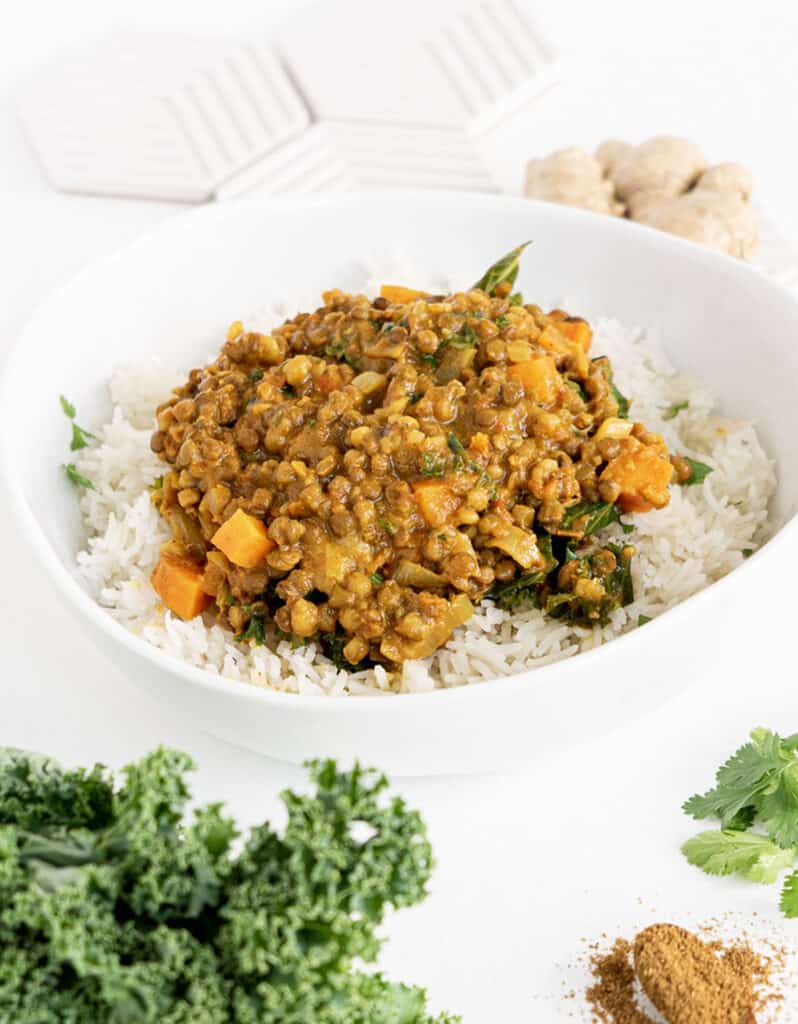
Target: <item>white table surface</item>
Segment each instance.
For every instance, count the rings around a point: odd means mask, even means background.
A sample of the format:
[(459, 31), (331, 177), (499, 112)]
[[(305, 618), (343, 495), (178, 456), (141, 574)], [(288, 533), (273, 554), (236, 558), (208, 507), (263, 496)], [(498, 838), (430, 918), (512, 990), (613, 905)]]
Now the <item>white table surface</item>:
[[(780, 923), (776, 889), (707, 878), (682, 861), (678, 844), (696, 829), (678, 810), (685, 796), (709, 784), (716, 765), (759, 723), (788, 733), (798, 729), (793, 610), (782, 573), (766, 594), (752, 596), (772, 605), (772, 632), (734, 639), (718, 653), (715, 670), (667, 708), (626, 730), (511, 776), (403, 780), (399, 786), (425, 813), (439, 861), (428, 902), (391, 920), (383, 963), (393, 976), (429, 986), (434, 1007), (460, 1010), (469, 1024), (512, 1024), (589, 1019), (581, 1003), (561, 996), (584, 976), (568, 968), (594, 936), (626, 933), (659, 918), (694, 923), (733, 909), (798, 944), (798, 923)], [(663, 7), (627, 3), (551, 5), (540, 18), (568, 55), (562, 86), (500, 130), (485, 147), (492, 168), (507, 191), (518, 189), (526, 157), (569, 143), (593, 144), (610, 134), (633, 139), (664, 131), (682, 133), (702, 143), (712, 159), (741, 159), (752, 165), (759, 194), (793, 243), (798, 241), (798, 204), (794, 201), (798, 102), (794, 55), (798, 36), (798, 9), (790, 4), (675, 3)], [(0, 501), (3, 573), (0, 637), (0, 742), (43, 750), (70, 762), (124, 763), (162, 742), (189, 750), (201, 764), (195, 790), (201, 799), (225, 799), (245, 824), (269, 815), (280, 789), (301, 780), (301, 771), (235, 750), (168, 716), (76, 631), (29, 551), (14, 542), (14, 526)], [(299, 3), (229, 0), (224, 5), (80, 0), (67, 5), (27, 0), (0, 36), (0, 266), (5, 298), (0, 311), (0, 358), (37, 302), (80, 268), (175, 215), (181, 208), (164, 204), (58, 196), (50, 192), (12, 117), (10, 98), (21, 79), (59, 47), (115, 26), (264, 35)], [(779, 1021), (798, 1021), (798, 990), (789, 995)], [(387, 19), (396, 6), (377, 2), (374, 17)]]

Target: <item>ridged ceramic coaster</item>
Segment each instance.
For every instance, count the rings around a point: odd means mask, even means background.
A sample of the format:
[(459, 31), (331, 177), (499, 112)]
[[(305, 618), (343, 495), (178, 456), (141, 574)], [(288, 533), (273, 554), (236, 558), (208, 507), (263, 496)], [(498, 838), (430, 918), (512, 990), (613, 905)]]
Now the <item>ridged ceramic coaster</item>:
[(226, 199), (244, 195), (275, 195), (283, 193), (300, 194), (325, 191), (347, 191), (357, 186), (354, 179), (350, 176), (345, 162), (338, 153), (326, 125), (316, 124), (247, 168), (217, 188), (214, 195), (218, 199)]
[(188, 201), (255, 192), (266, 194), (363, 187), (493, 189), (471, 136), (496, 123), (551, 82), (555, 65), (552, 50), (524, 12), (521, 0), (405, 0), (388, 27), (374, 16), (371, 0), (328, 0), (285, 28), (278, 40), (279, 52), (263, 44), (246, 45), (222, 39), (131, 33), (116, 35), (69, 55), (37, 76), (19, 96), (20, 118), (53, 186), (64, 191)]
[(70, 55), (35, 78), (19, 98), (20, 118), (53, 186), (66, 191), (190, 201), (209, 199), (217, 185), (306, 128), (311, 117), (275, 52), (266, 46), (238, 44), (229, 40), (188, 38), (181, 36), (121, 34)]
[(288, 192), (294, 193), (376, 188), (440, 188), (491, 191), (495, 188), (471, 140), (461, 131), (397, 126), (393, 125), (326, 122), (314, 126), (299, 138), (288, 143), (219, 187), (215, 194), (220, 200), (240, 195), (270, 195)]
[(316, 6), (279, 33), (277, 43), (316, 118), (321, 120), (373, 122), (452, 128), (474, 133), (492, 126), (550, 85), (556, 73), (555, 51), (529, 17), (525, 0), (403, 0), (390, 24), (375, 17), (372, 0), (341, 0)]

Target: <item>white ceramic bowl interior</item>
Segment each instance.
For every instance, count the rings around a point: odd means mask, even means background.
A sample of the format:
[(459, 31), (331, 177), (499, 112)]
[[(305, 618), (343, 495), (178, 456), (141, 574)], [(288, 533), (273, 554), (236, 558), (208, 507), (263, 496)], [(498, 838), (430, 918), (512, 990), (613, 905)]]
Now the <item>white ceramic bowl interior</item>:
[[(420, 774), (495, 768), (595, 737), (652, 710), (690, 683), (732, 638), (755, 627), (748, 588), (762, 585), (791, 544), (791, 558), (798, 546), (794, 521), (731, 575), (640, 629), (593, 652), (504, 680), (428, 694), (380, 698), (318, 698), (276, 693), (221, 679), (172, 659), (126, 631), (90, 599), (75, 571), (75, 554), (84, 543), (75, 494), (63, 477), (66, 433), (57, 395), (69, 395), (87, 426), (101, 423), (111, 411), (105, 385), (115, 365), (160, 358), (165, 365), (189, 368), (217, 349), (228, 324), (296, 290), (356, 287), (363, 279), (357, 262), (374, 253), (407, 252), (425, 279), (462, 269), (467, 285), (494, 259), (524, 239), (535, 241), (524, 257), (519, 283), (527, 298), (545, 307), (569, 298), (574, 313), (613, 315), (625, 323), (660, 327), (667, 352), (682, 370), (706, 382), (720, 397), (723, 412), (756, 420), (764, 443), (778, 463), (779, 485), (771, 514), (785, 524), (798, 506), (798, 462), (792, 453), (798, 432), (798, 300), (750, 268), (685, 242), (625, 222), (547, 204), (483, 196), (399, 193), (227, 204), (180, 216), (157, 233), (85, 272), (39, 311), (20, 339), (5, 371), (0, 405), (3, 483), (24, 533), (80, 622), (116, 661), (125, 663), (133, 681), (182, 711), (197, 726), (239, 744), (292, 762), (326, 754), (374, 763), (393, 772)], [(35, 380), (36, 402), (30, 402), (30, 380)]]

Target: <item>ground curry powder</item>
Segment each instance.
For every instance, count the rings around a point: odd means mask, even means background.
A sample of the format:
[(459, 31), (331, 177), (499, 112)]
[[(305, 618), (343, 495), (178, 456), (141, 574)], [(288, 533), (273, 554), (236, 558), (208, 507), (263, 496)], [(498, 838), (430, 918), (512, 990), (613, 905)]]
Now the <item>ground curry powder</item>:
[(750, 972), (734, 970), (734, 965), (716, 954), (709, 946), (691, 932), (672, 924), (656, 924), (639, 933), (634, 944), (634, 968), (643, 989), (654, 1004), (671, 1024), (753, 1024), (754, 979)]
[(641, 1006), (637, 993), (641, 989), (670, 1024), (757, 1024), (756, 1011), (779, 996), (768, 989), (771, 973), (778, 960), (760, 955), (744, 943), (705, 942), (689, 931), (672, 924), (656, 924), (643, 930), (633, 942), (618, 938), (608, 951), (595, 951), (589, 961), (594, 982), (585, 993), (596, 1022), (603, 1024), (653, 1024), (652, 1018)]

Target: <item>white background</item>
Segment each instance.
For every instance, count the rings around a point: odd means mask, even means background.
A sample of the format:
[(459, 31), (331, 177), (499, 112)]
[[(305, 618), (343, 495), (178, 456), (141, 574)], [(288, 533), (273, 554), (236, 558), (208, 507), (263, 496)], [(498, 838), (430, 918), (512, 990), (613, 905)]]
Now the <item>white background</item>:
[[(759, 723), (787, 733), (798, 730), (794, 644), (794, 604), (786, 568), (767, 592), (749, 596), (772, 607), (771, 632), (730, 639), (710, 677), (698, 680), (686, 696), (636, 726), (513, 776), (403, 781), (400, 788), (424, 811), (439, 860), (429, 902), (392, 920), (383, 963), (394, 976), (429, 985), (434, 1006), (460, 1010), (469, 1024), (511, 1024), (588, 1019), (580, 1001), (561, 997), (583, 978), (572, 968), (589, 939), (626, 932), (659, 918), (692, 924), (734, 908), (729, 927), (756, 924), (798, 945), (798, 923), (779, 923), (776, 889), (706, 878), (683, 862), (677, 847), (695, 828), (679, 811), (682, 799), (710, 783), (714, 767)], [(518, 191), (526, 158), (565, 144), (591, 145), (612, 134), (632, 140), (663, 132), (683, 134), (702, 144), (711, 160), (738, 159), (753, 167), (758, 196), (793, 243), (798, 243), (796, 140), (798, 136), (798, 5), (791, 3), (558, 3), (534, 8), (565, 57), (562, 84), (486, 141), (485, 156), (503, 189)], [(69, 760), (119, 765), (161, 742), (183, 747), (200, 760), (196, 791), (202, 799), (226, 799), (244, 823), (269, 815), (281, 788), (299, 782), (302, 772), (232, 749), (165, 715), (75, 630), (29, 552), (16, 543), (14, 527), (0, 499), (0, 686), (0, 742), (40, 749)], [(175, 215), (179, 208), (164, 204), (58, 196), (50, 192), (14, 120), (12, 98), (21, 81), (60, 47), (120, 26), (265, 37), (288, 14), (308, 5), (302, 0), (227, 0), (223, 3), (75, 0), (68, 3), (31, 1), (8, 8), (0, 41), (0, 275), (4, 297), (0, 314), (0, 357), (39, 300), (83, 266)], [(402, 5), (376, 1), (372, 15), (388, 32)], [(798, 1022), (798, 992), (791, 992), (778, 1020)]]

